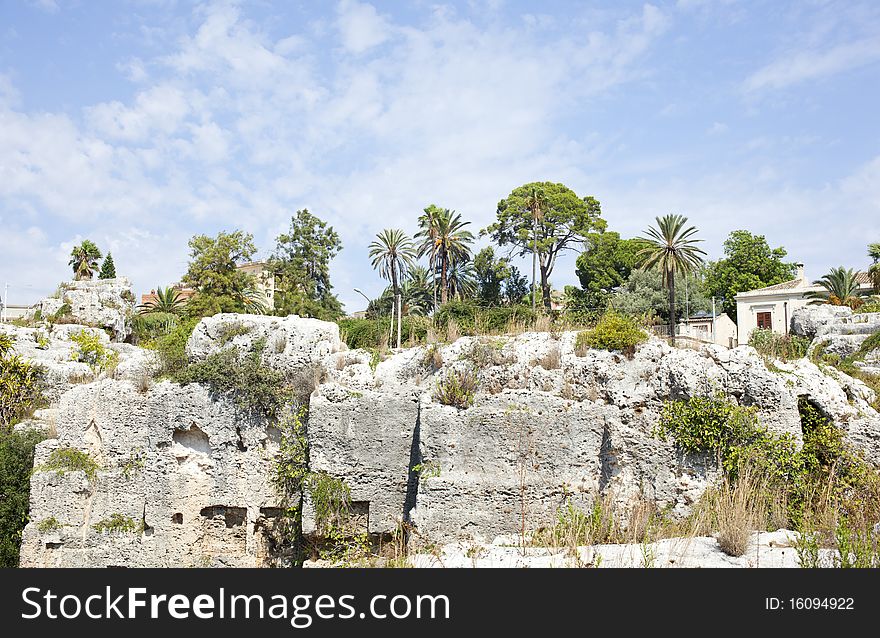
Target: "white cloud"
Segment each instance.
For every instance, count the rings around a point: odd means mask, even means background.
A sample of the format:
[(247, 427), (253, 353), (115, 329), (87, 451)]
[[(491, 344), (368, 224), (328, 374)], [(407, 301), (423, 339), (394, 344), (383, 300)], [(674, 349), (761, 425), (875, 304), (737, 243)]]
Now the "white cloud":
[(880, 60), (880, 38), (876, 36), (838, 45), (822, 50), (790, 51), (757, 71), (747, 78), (743, 85), (746, 92), (755, 92), (765, 90), (781, 89), (810, 80), (817, 80), (850, 70), (875, 63)]
[(391, 29), (387, 20), (378, 14), (374, 6), (354, 0), (342, 0), (337, 6), (337, 26), (341, 34), (343, 46), (352, 53), (359, 54), (364, 52), (387, 41), (391, 34)]
[[(477, 230), (489, 223), (498, 199), (520, 183), (537, 178), (589, 183), (581, 167), (597, 153), (593, 146), (558, 134), (552, 124), (607, 88), (640, 77), (639, 62), (668, 27), (668, 18), (651, 4), (603, 31), (544, 40), (525, 38), (528, 27), (478, 26), (447, 11), (437, 11), (422, 28), (398, 26), (366, 4), (340, 4), (338, 43), (353, 53), (374, 52), (368, 62), (345, 56), (319, 72), (310, 33), (269, 36), (231, 4), (198, 7), (199, 27), (162, 58), (129, 60), (119, 67), (139, 88), (131, 99), (103, 102), (84, 108), (81, 122), (73, 115), (20, 112), (12, 98), (0, 101), (0, 195), (5, 210), (20, 217), (19, 227), (38, 224), (50, 230), (47, 241), (30, 240), (21, 228), (6, 237), (29, 248), (28, 267), (38, 269), (48, 285), (68, 275), (60, 244), (73, 244), (65, 229), (112, 249), (120, 273), (130, 275), (140, 291), (176, 280), (185, 268), (187, 238), (194, 233), (239, 228), (254, 233), (265, 254), (293, 211), (307, 206), (338, 229), (346, 249), (333, 265), (333, 277), (343, 301), (359, 306), (352, 284), (375, 294), (384, 286), (379, 278), (366, 275), (366, 246), (375, 232), (391, 224), (411, 231), (416, 213), (432, 202), (460, 210)], [(0, 82), (0, 95), (14, 96), (14, 86)]]

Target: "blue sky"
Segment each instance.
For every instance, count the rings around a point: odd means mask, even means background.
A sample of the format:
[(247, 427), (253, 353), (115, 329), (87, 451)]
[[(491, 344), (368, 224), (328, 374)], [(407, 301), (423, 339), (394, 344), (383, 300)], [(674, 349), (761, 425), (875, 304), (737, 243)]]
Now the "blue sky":
[[(709, 256), (717, 259), (729, 231), (742, 228), (766, 235), (772, 245), (783, 245), (814, 279), (835, 265), (865, 268), (867, 243), (880, 237), (880, 2), (687, 0), (648, 3), (479, 0), (460, 2), (187, 2), (171, 0), (0, 0), (0, 286), (9, 281), (11, 303), (35, 301), (68, 276), (68, 252), (85, 237), (114, 254), (118, 272), (132, 278), (137, 293), (178, 280), (186, 268), (189, 236), (239, 228), (252, 232), (264, 258), (294, 211), (305, 206), (337, 228), (345, 248), (331, 266), (335, 290), (350, 312), (364, 305), (354, 286), (376, 296), (384, 285), (368, 264), (367, 245), (382, 227), (401, 227), (412, 234), (419, 211), (432, 203), (458, 210), (479, 229), (492, 222), (497, 201), (523, 182), (553, 180), (599, 199), (610, 229), (637, 236), (658, 214), (681, 212), (700, 228)], [(559, 262), (552, 279), (556, 288), (575, 283), (573, 254)]]

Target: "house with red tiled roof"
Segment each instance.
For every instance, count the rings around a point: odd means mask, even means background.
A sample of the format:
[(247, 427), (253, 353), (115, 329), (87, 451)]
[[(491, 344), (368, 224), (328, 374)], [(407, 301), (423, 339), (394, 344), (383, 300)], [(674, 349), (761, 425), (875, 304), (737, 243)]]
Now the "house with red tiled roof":
[[(741, 345), (747, 343), (752, 331), (756, 329), (767, 329), (780, 334), (788, 334), (791, 315), (795, 309), (806, 306), (811, 300), (807, 293), (822, 291), (822, 287), (813, 284), (805, 275), (803, 264), (797, 264), (797, 275), (795, 279), (758, 289), (740, 293), (735, 296), (737, 307), (737, 324), (738, 340)], [(867, 273), (859, 271), (856, 278), (860, 290), (867, 292), (873, 288)]]

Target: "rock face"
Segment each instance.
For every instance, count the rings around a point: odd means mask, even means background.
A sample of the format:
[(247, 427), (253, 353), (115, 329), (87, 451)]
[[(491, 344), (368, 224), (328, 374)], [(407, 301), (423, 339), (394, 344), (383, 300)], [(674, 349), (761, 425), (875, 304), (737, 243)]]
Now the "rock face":
[(793, 333), (814, 338), (812, 348), (822, 348), (824, 353), (838, 356), (844, 358), (855, 353), (868, 337), (880, 330), (880, 313), (854, 313), (848, 307), (823, 304), (801, 308), (794, 311), (791, 321), (791, 328)]
[[(38, 444), (31, 490), (31, 520), (23, 534), (21, 566), (106, 566), (259, 566), (269, 563), (268, 545), (274, 520), (279, 513), (276, 494), (269, 482), (271, 460), (277, 450), (278, 437), (265, 422), (244, 418), (227, 401), (211, 399), (206, 389), (196, 385), (182, 387), (165, 381), (142, 393), (129, 382), (108, 380), (73, 389), (62, 397), (57, 414), (57, 438)], [(86, 453), (101, 467), (91, 480), (84, 471), (45, 470), (53, 451), (69, 447)], [(124, 522), (120, 529), (99, 529), (113, 519)]]
[(125, 276), (113, 279), (63, 282), (59, 287), (59, 296), (45, 299), (40, 304), (41, 315), (45, 318), (55, 315), (66, 306), (70, 309), (67, 316), (79, 323), (104, 328), (113, 332), (116, 341), (123, 341), (130, 333), (130, 321), (135, 311), (135, 299), (131, 289), (131, 282)]
[[(566, 502), (585, 508), (601, 495), (625, 509), (642, 499), (684, 515), (717, 475), (704, 456), (686, 456), (652, 434), (665, 401), (723, 393), (743, 405), (754, 406), (767, 428), (801, 439), (798, 397), (805, 397), (838, 424), (871, 461), (880, 464), (880, 415), (870, 407), (874, 392), (844, 374), (827, 375), (807, 359), (768, 367), (751, 347), (674, 349), (655, 338), (639, 347), (632, 359), (607, 351), (575, 352), (576, 333), (528, 333), (514, 337), (462, 338), (450, 344), (397, 351), (379, 363), (366, 351), (346, 351), (335, 324), (297, 318), (221, 315), (201, 321), (186, 347), (193, 361), (228, 347), (248, 350), (260, 345), (264, 364), (289, 373), (318, 369), (324, 380), (311, 395), (307, 425), (311, 471), (343, 480), (350, 489), (353, 509), (365, 532), (392, 534), (404, 519), (414, 524), (417, 537), (431, 544), (486, 542), (549, 525)], [(143, 388), (133, 371), (128, 381), (106, 379), (65, 392), (55, 414), (39, 415), (37, 425), (53, 418), (59, 436), (38, 446), (38, 467), (60, 446), (87, 451), (103, 467), (92, 482), (81, 472), (38, 471), (33, 478), (31, 521), (25, 531), (21, 562), (26, 565), (265, 565), (278, 561), (274, 532), (279, 503), (269, 480), (281, 433), (271, 423), (238, 414), (232, 405), (195, 385), (183, 387), (166, 382)], [(477, 389), (469, 408), (442, 405), (435, 397), (439, 385), (458, 374), (474, 374)], [(98, 532), (94, 526), (116, 514), (138, 524), (135, 532)], [(302, 530), (308, 535), (319, 531), (315, 507), (305, 495)], [(119, 349), (132, 370), (140, 370), (139, 349)], [(44, 521), (54, 516), (61, 527), (50, 531)]]
[(321, 361), (326, 356), (344, 347), (339, 336), (338, 324), (292, 315), (284, 318), (259, 315), (219, 314), (202, 320), (197, 326), (187, 344), (187, 353), (191, 360), (200, 360), (227, 347), (235, 347), (244, 352), (252, 350), (257, 343), (262, 343), (262, 358), (265, 365), (284, 372), (294, 372)]
[(838, 306), (827, 304), (814, 304), (795, 309), (790, 320), (790, 329), (793, 334), (812, 338), (816, 336), (820, 328), (839, 319), (851, 318), (853, 314), (851, 309), (846, 306)]

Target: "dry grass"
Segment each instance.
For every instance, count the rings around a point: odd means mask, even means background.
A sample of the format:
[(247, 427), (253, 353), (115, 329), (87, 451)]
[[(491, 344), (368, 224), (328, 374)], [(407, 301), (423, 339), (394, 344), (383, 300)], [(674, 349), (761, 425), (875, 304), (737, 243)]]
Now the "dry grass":
[(461, 334), (458, 325), (454, 320), (450, 320), (446, 326), (446, 343), (452, 343), (458, 340), (461, 336)]
[(559, 369), (561, 366), (561, 353), (558, 347), (554, 347), (536, 360), (532, 362), (532, 365), (538, 365), (547, 370)]

